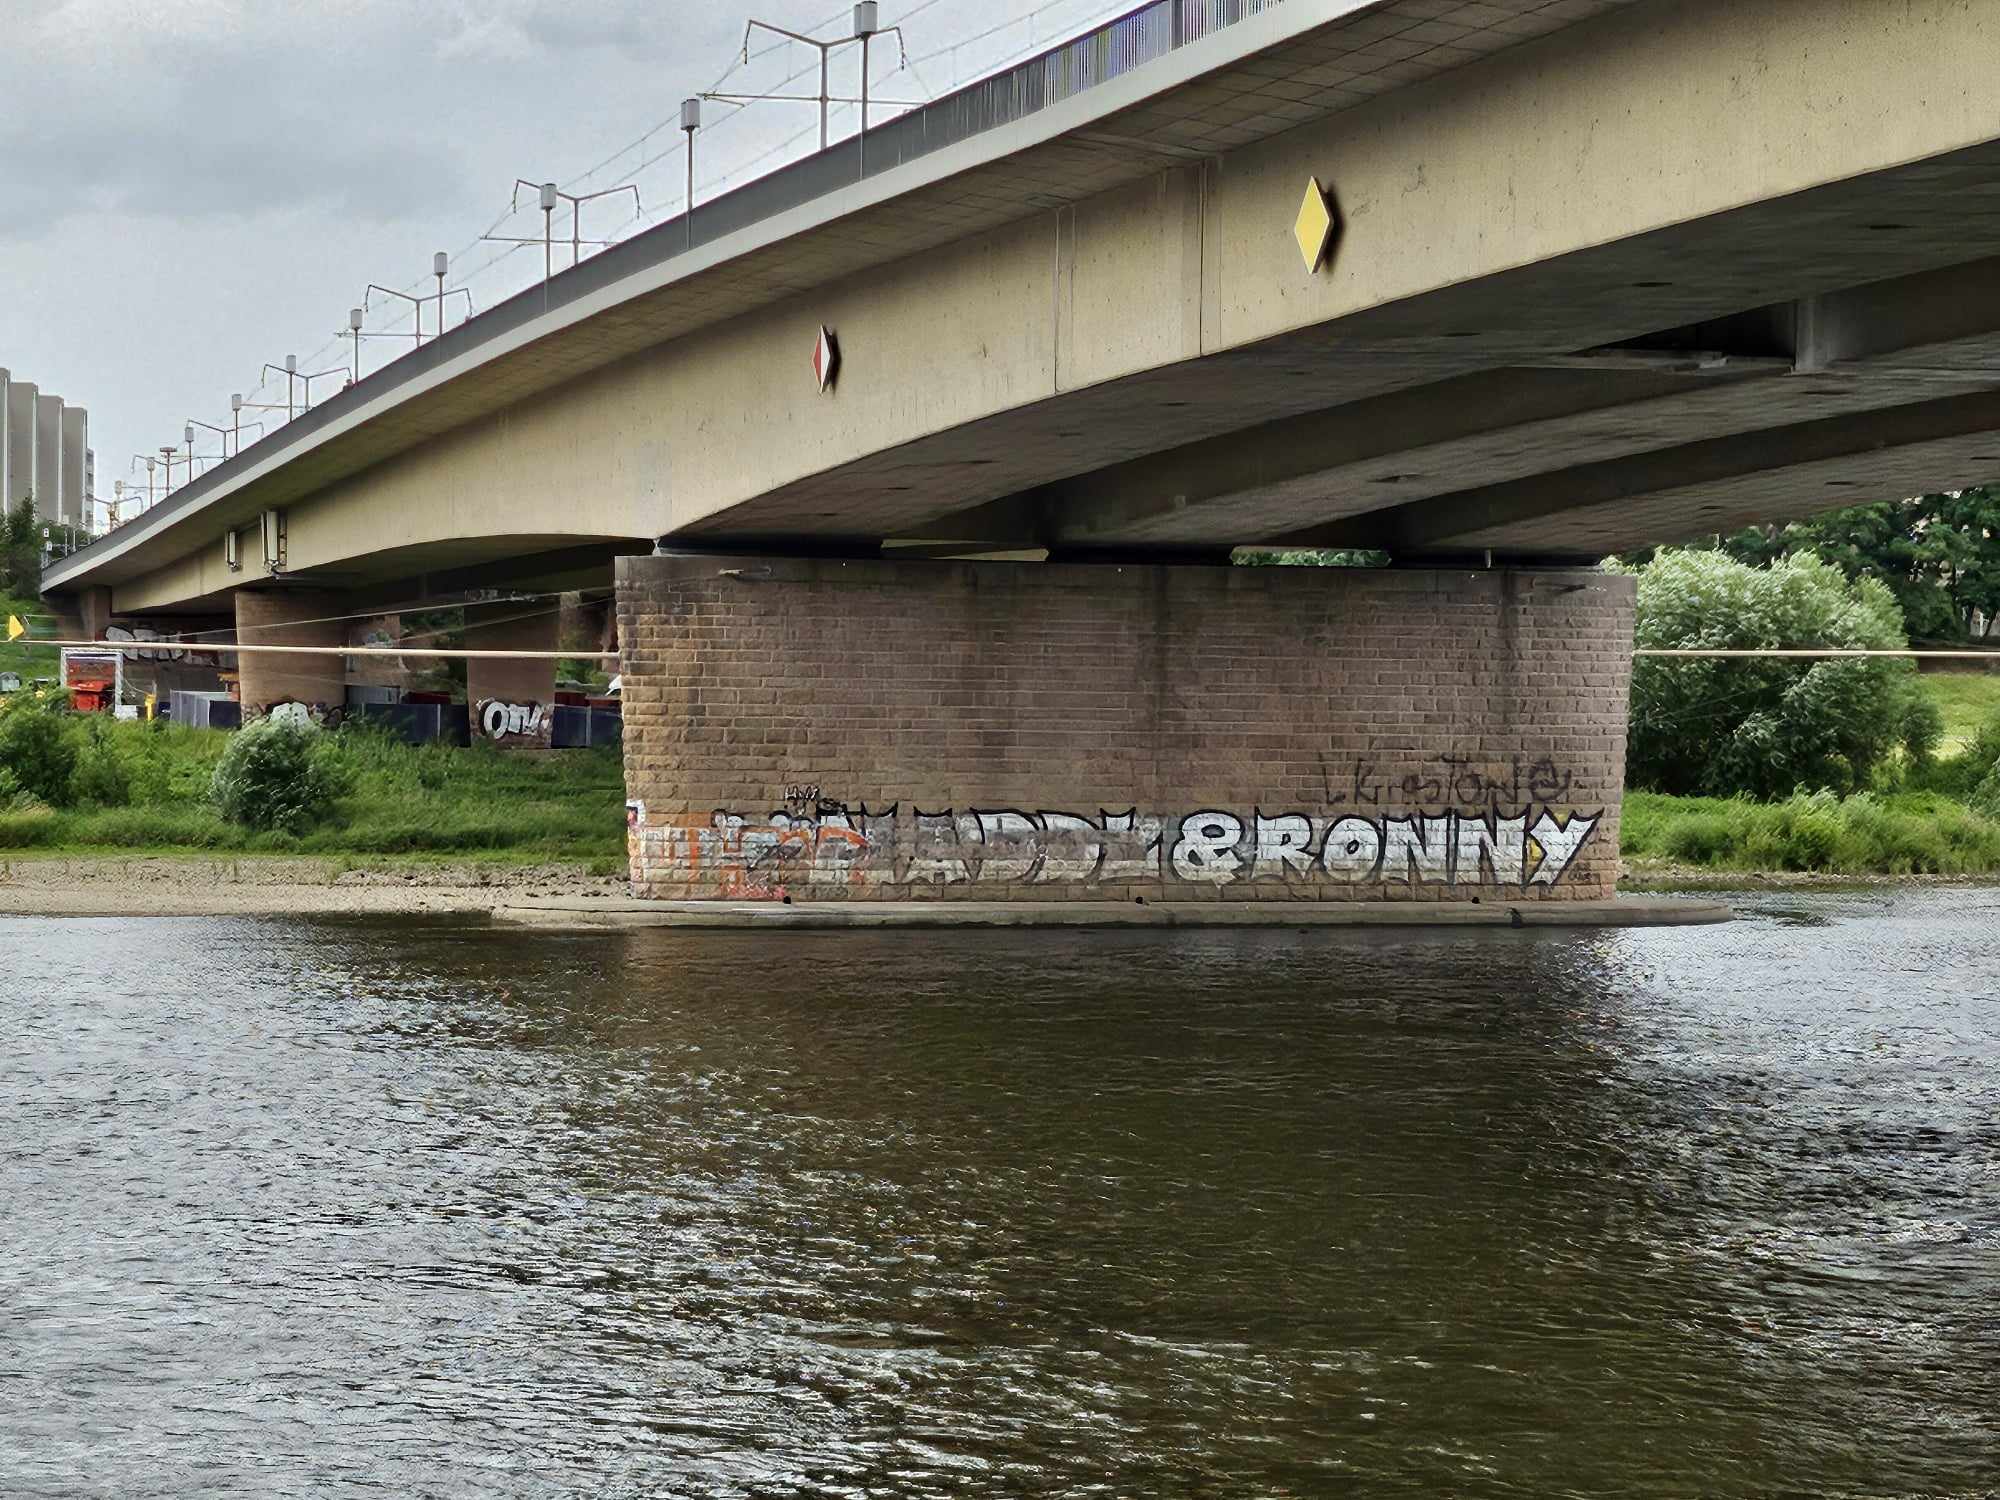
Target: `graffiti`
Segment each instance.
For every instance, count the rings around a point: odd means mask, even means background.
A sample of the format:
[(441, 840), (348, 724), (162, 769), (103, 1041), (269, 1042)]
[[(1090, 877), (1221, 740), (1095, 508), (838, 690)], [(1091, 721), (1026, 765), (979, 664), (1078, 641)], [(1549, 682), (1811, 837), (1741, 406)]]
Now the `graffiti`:
[(652, 822), (642, 802), (627, 804), (634, 881), (710, 889), (742, 899), (782, 899), (817, 888), (1067, 884), (1111, 885), (1171, 881), (1218, 888), (1242, 884), (1552, 887), (1573, 867), (1603, 817), (1533, 803), (1508, 816), (1498, 809), (1393, 815), (1197, 811), (1175, 819), (1138, 812), (1084, 814), (1014, 809), (856, 812), (821, 797), (817, 787), (786, 787), (786, 807), (760, 817), (721, 810)]
[(476, 722), (483, 736), (496, 741), (534, 741), (546, 743), (551, 738), (552, 720), (547, 710), (539, 703), (518, 704), (488, 699), (477, 705)]
[(296, 699), (271, 703), (264, 708), (263, 717), (273, 723), (296, 729), (311, 729), (320, 727), (326, 713), (325, 705), (308, 705)]
[(657, 880), (690, 885), (713, 882), (727, 899), (787, 900), (796, 884), (863, 886), (875, 882), (865, 859), (872, 850), (893, 845), (886, 826), (894, 823), (896, 809), (880, 815), (843, 813), (824, 817), (780, 811), (759, 822), (724, 811), (657, 822), (648, 821), (643, 801), (627, 803), (628, 843), (634, 880)]
[[(139, 649), (127, 649), (122, 653), (128, 661), (175, 663), (196, 667), (216, 667), (219, 660), (215, 652), (207, 650), (192, 650), (171, 641), (151, 628), (140, 626), (107, 625), (103, 631), (103, 639), (109, 643), (140, 643)], [(158, 647), (143, 643), (163, 643)]]
[(1379, 765), (1365, 757), (1357, 757), (1337, 775), (1327, 773), (1326, 801), (1333, 806), (1381, 806), (1385, 792), (1395, 792), (1405, 805), (1421, 808), (1462, 809), (1561, 805), (1586, 788), (1572, 770), (1545, 756), (1531, 760), (1517, 755), (1503, 766), (1479, 763), (1467, 757), (1442, 754), (1397, 777), (1385, 775)]

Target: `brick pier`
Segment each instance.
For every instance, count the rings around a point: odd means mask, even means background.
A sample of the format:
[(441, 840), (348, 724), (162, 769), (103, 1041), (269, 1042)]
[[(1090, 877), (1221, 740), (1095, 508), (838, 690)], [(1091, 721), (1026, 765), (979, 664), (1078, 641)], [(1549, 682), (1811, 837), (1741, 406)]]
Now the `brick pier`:
[(1633, 606), (1631, 579), (1589, 571), (1378, 570), (856, 561), (680, 555), (621, 559), (617, 578), (633, 894), (641, 897), (794, 900), (1605, 900), (1615, 892)]

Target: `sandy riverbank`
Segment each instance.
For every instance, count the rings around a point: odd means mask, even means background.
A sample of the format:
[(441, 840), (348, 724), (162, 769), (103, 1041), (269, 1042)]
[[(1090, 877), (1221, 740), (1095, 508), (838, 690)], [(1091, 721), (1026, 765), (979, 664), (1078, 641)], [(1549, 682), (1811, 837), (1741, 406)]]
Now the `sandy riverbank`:
[(1385, 903), (1321, 908), (1312, 903), (1094, 903), (1056, 907), (1035, 903), (804, 903), (779, 907), (764, 903), (633, 903), (622, 875), (594, 875), (582, 864), (515, 865), (464, 860), (384, 861), (356, 869), (351, 859), (210, 856), (16, 856), (0, 862), (0, 915), (85, 916), (140, 915), (275, 915), (443, 914), (494, 915), (542, 926), (981, 926), (1432, 925), (1622, 925), (1720, 918), (1721, 907), (1637, 898), (1626, 902), (1523, 907), (1523, 921), (1513, 921), (1505, 904)]
[(616, 898), (628, 894), (624, 876), (595, 876), (580, 864), (513, 865), (465, 860), (386, 862), (355, 869), (347, 860), (292, 857), (113, 856), (109, 857), (12, 857), (0, 862), (0, 915), (293, 915), (395, 913), (487, 913), (503, 901), (520, 898)]

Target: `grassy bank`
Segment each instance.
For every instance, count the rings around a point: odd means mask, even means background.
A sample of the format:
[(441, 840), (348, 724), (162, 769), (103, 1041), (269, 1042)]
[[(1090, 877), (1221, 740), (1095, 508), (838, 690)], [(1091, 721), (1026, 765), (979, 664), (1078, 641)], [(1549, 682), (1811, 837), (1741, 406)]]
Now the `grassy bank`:
[[(0, 630), (0, 672), (15, 672), (26, 682), (38, 677), (54, 678), (60, 670), (60, 653), (59, 648), (33, 645), (31, 637), (9, 642)], [(7, 616), (17, 616), (44, 635), (50, 633), (54, 624), (43, 612), (45, 607), (38, 601), (0, 597), (0, 626), (4, 626)]]
[(1734, 872), (1791, 871), (1851, 875), (2000, 875), (2000, 821), (1940, 792), (1922, 791), (1837, 797), (1823, 791), (1769, 803), (1631, 792), (1624, 797), (1620, 852), (1636, 866), (1658, 863)]
[(86, 726), (91, 743), (80, 778), (89, 788), (74, 807), (52, 808), (20, 800), (0, 814), (0, 850), (87, 851), (200, 851), (351, 856), (472, 855), (523, 860), (583, 860), (595, 868), (623, 868), (624, 848), (622, 766), (615, 750), (581, 750), (537, 755), (504, 752), (488, 747), (409, 746), (381, 734), (349, 730), (326, 736), (325, 751), (350, 787), (328, 821), (300, 835), (253, 831), (224, 820), (209, 801), (209, 782), (228, 737), (224, 732), (98, 720)]
[(2000, 716), (2000, 672), (1928, 673), (1920, 679), (1923, 689), (1940, 711), (1944, 727), (1944, 739), (1939, 751), (1945, 755), (1957, 754), (1970, 743), (1981, 726)]

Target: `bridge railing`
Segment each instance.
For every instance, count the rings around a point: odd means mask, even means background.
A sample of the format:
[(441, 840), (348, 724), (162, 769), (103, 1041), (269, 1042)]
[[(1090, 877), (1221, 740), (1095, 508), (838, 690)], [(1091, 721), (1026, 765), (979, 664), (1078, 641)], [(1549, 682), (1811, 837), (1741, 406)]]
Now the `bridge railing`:
[(1276, 7), (1282, 0), (1155, 0), (1092, 31), (869, 131), (866, 170), (868, 176), (1013, 122), (1089, 90), (1258, 13)]

